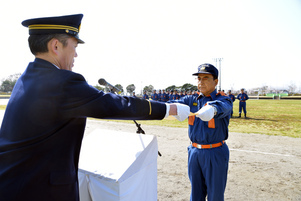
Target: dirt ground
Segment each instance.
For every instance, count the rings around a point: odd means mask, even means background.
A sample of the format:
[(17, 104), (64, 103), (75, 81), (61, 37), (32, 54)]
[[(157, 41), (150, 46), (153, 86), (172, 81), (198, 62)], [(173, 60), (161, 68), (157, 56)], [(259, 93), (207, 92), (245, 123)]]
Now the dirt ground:
[[(227, 141), (230, 151), (230, 158), (227, 185), (225, 195), (225, 200), (242, 201), (242, 200), (257, 201), (284, 201), (288, 200), (301, 201), (301, 139), (254, 134), (230, 133)], [(159, 150), (162, 156), (158, 158), (158, 201), (185, 201), (189, 200), (190, 192), (190, 184), (187, 173), (187, 147), (190, 143), (188, 137), (186, 128), (174, 128), (143, 125), (143, 121), (138, 121), (146, 134), (157, 136)], [(88, 120), (86, 130), (86, 134), (88, 134), (97, 128), (117, 130), (136, 133), (137, 128), (135, 124), (120, 123), (104, 121)]]
[[(301, 201), (301, 138), (294, 138), (252, 134), (230, 133), (227, 141), (230, 151), (230, 157), (227, 186), (225, 193), (225, 200), (242, 201), (284, 201), (288, 200), (297, 201)], [(188, 201), (190, 194), (190, 184), (187, 173), (187, 146), (190, 144), (186, 128), (175, 128), (143, 125), (143, 121), (138, 121), (146, 134), (157, 136), (159, 150), (162, 156), (158, 158), (158, 201)], [(106, 121), (88, 120), (86, 130), (87, 135), (95, 129), (99, 128), (136, 133), (137, 128), (135, 124), (119, 123)], [(0, 111), (0, 117), (1, 123), (4, 111)]]

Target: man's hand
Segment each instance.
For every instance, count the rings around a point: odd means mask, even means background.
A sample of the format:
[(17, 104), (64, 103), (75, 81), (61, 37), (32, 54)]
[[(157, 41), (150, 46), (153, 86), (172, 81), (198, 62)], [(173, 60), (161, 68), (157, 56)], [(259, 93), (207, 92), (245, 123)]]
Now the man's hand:
[(182, 121), (186, 119), (190, 113), (190, 107), (186, 105), (178, 103), (175, 103), (170, 105), (170, 115), (172, 115), (180, 121)]
[(210, 105), (207, 105), (203, 107), (197, 112), (196, 113), (197, 115), (196, 116), (202, 120), (205, 121), (210, 121), (214, 116), (216, 111), (215, 107), (214, 107)]

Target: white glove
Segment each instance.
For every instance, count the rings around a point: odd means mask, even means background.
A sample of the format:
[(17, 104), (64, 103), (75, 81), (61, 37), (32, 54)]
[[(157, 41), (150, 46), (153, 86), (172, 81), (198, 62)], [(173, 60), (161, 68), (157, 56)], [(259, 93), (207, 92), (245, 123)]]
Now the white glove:
[(173, 115), (174, 117), (180, 121), (183, 121), (184, 120), (189, 116), (190, 112), (190, 107), (187, 105), (181, 104), (179, 103), (175, 103), (177, 107), (177, 115)]
[(210, 105), (207, 105), (203, 107), (197, 112), (195, 113), (198, 115), (195, 115), (199, 118), (204, 121), (210, 121), (214, 116), (216, 112), (216, 108)]

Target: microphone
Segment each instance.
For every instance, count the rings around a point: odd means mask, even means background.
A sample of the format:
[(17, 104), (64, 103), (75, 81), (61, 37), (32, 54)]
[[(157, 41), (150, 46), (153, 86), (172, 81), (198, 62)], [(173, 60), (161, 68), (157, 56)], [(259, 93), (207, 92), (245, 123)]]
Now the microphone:
[(105, 79), (102, 78), (98, 80), (98, 83), (101, 85), (107, 86), (110, 90), (118, 94), (122, 93), (121, 92), (121, 90), (112, 85), (105, 80)]

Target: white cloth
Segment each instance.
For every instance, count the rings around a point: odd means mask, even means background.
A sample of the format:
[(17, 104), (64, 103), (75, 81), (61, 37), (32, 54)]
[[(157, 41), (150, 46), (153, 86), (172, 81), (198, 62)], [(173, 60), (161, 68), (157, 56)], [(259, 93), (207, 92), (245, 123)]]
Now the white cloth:
[(164, 118), (167, 118), (169, 115), (170, 108), (170, 104), (166, 104), (168, 103), (164, 104), (166, 105), (166, 114)]
[(177, 107), (177, 115), (175, 115), (173, 116), (179, 120), (179, 121), (183, 121), (184, 120), (189, 116), (190, 112), (190, 107), (187, 105), (182, 104), (178, 103), (175, 103)]
[(102, 129), (97, 129), (85, 136), (83, 140), (82, 145), (79, 162), (79, 169), (78, 173), (80, 194), (80, 201), (97, 201), (101, 200), (108, 201), (157, 201), (157, 169), (158, 145), (156, 136), (151, 135), (147, 135), (110, 130)]
[(214, 107), (210, 105), (207, 105), (203, 107), (198, 111), (196, 116), (202, 120), (205, 121), (209, 121), (214, 117), (215, 109)]

